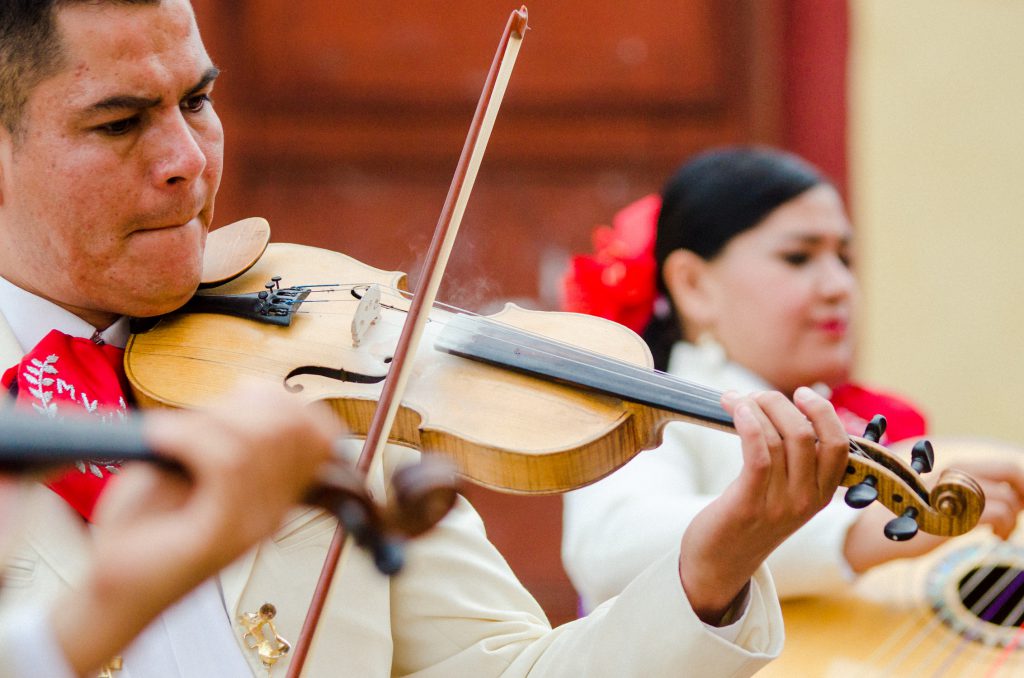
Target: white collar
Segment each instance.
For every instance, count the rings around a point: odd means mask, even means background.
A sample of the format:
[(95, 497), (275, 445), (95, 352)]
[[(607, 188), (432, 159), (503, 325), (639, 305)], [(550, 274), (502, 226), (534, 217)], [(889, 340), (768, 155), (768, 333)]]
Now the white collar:
[[(775, 390), (770, 384), (758, 375), (742, 366), (728, 359), (723, 348), (714, 341), (706, 341), (697, 344), (681, 341), (674, 344), (670, 354), (668, 372), (674, 375), (692, 379), (706, 386), (727, 390), (737, 390), (744, 393), (760, 390)], [(831, 399), (832, 389), (820, 381), (809, 386), (825, 399)]]
[(705, 386), (725, 390), (736, 390), (743, 393), (759, 390), (767, 390), (771, 388), (768, 383), (757, 375), (738, 364), (729, 360), (721, 346), (714, 341), (704, 341), (698, 344), (681, 341), (674, 344), (670, 354), (668, 372), (697, 382)]
[[(69, 311), (50, 301), (26, 291), (0, 277), (0, 312), (4, 316), (23, 351), (29, 351), (41, 341), (54, 328), (73, 337), (91, 338), (97, 333), (96, 328)], [(130, 331), (127, 317), (121, 317), (98, 335), (105, 343), (122, 348), (126, 345)]]

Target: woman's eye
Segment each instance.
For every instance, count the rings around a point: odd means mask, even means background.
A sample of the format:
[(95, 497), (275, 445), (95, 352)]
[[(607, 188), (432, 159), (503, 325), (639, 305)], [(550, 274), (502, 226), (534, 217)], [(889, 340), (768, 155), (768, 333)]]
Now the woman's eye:
[(800, 266), (807, 263), (810, 259), (810, 255), (802, 252), (793, 252), (791, 253), (786, 253), (782, 255), (782, 260), (791, 265), (796, 266)]
[(197, 113), (204, 109), (208, 103), (212, 103), (211, 97), (207, 94), (199, 94), (187, 98), (184, 103), (184, 108), (190, 112)]

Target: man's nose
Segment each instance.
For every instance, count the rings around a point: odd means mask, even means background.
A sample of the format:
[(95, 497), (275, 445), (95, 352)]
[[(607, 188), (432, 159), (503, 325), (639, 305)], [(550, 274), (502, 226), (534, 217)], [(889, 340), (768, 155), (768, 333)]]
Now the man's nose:
[(154, 180), (159, 186), (183, 184), (187, 185), (202, 175), (207, 163), (206, 154), (201, 144), (198, 131), (192, 127), (180, 112), (176, 112), (161, 123), (154, 131), (158, 138), (153, 149), (152, 171), (154, 172)]

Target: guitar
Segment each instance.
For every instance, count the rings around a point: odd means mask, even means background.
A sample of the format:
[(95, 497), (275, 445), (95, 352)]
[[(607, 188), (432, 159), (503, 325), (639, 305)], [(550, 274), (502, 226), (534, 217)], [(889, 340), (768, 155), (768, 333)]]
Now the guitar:
[[(759, 678), (782, 677), (860, 678), (902, 676), (999, 678), (1024, 675), (1024, 526), (1019, 526), (1012, 538), (1004, 542), (983, 528), (953, 539), (923, 557), (897, 560), (872, 569), (847, 587), (832, 594), (782, 602), (787, 637), (781, 657), (757, 674)], [(1001, 459), (1024, 465), (1024, 453), (1012, 445), (991, 442), (958, 440), (941, 442), (944, 461), (954, 465), (957, 459)]]

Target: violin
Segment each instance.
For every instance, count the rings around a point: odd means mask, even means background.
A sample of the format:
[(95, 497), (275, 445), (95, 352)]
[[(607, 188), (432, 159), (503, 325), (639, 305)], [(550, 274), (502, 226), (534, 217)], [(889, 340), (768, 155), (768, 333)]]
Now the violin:
[[(583, 314), (529, 311), (510, 304), (493, 316), (481, 316), (438, 305), (430, 310), (423, 341), (413, 357), (411, 378), (388, 441), (448, 457), (466, 479), (498, 490), (515, 493), (558, 493), (578, 488), (613, 472), (642, 450), (658, 446), (665, 424), (681, 420), (731, 432), (732, 420), (719, 403), (720, 393), (652, 369), (649, 351), (640, 337), (617, 323)], [(146, 405), (199, 408), (233, 389), (242, 378), (267, 381), (305, 402), (326, 401), (355, 437), (365, 436), (411, 302), (403, 273), (376, 269), (343, 254), (295, 244), (270, 244), (252, 267), (234, 279), (200, 293), (185, 307), (130, 337), (124, 365), (138, 401)], [(897, 516), (884, 530), (890, 539), (906, 540), (919, 530), (947, 537), (964, 533), (976, 524), (985, 502), (979, 485), (966, 474), (949, 468), (929, 490), (919, 476), (931, 469), (935, 455), (926, 440), (917, 444), (909, 464), (879, 444), (886, 423), (878, 416), (861, 437), (851, 437), (849, 461), (844, 480), (847, 504), (860, 508), (878, 500)]]

